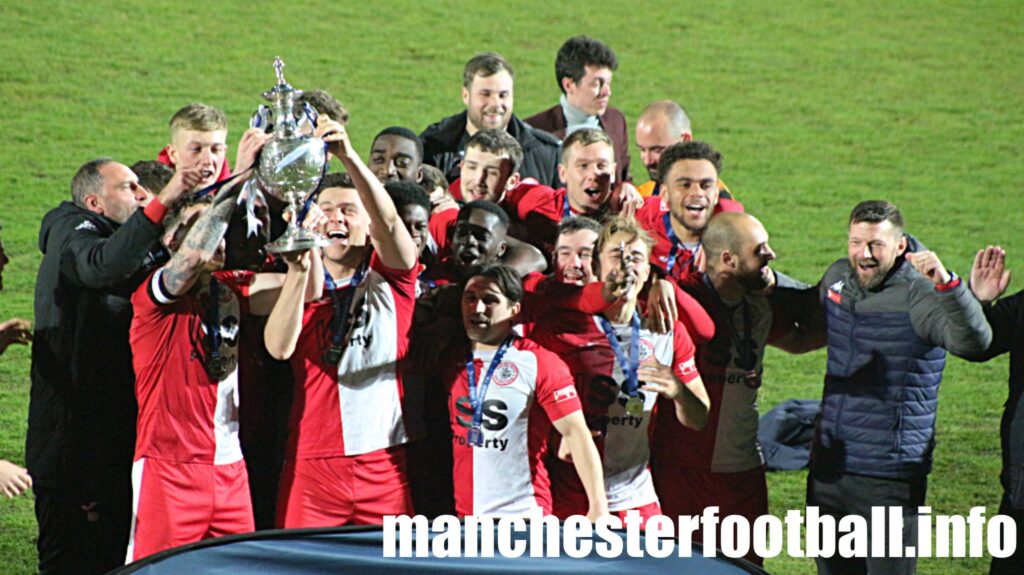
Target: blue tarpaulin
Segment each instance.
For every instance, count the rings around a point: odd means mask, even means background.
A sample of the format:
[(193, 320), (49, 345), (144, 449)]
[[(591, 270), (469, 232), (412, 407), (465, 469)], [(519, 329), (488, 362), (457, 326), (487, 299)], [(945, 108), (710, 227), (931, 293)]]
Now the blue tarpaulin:
[[(188, 575), (256, 573), (271, 575), (292, 575), (314, 573), (349, 574), (385, 573), (393, 574), (440, 573), (448, 575), (459, 573), (611, 573), (655, 575), (661, 573), (715, 575), (761, 574), (766, 572), (742, 560), (702, 557), (700, 545), (693, 546), (694, 557), (634, 558), (623, 552), (618, 558), (603, 558), (594, 553), (582, 558), (558, 557), (529, 557), (529, 552), (518, 558), (448, 558), (426, 557), (384, 558), (383, 531), (380, 527), (342, 527), (329, 529), (278, 530), (212, 539), (163, 552), (116, 570), (115, 574), (158, 575)], [(515, 533), (513, 539), (529, 542), (528, 533)]]

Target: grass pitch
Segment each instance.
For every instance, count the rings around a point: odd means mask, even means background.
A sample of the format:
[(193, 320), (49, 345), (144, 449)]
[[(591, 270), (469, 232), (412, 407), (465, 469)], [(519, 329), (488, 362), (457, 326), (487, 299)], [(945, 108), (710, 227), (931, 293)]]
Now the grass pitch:
[[(353, 113), (350, 129), (358, 149), (368, 150), (371, 136), (387, 125), (405, 125), (417, 130), (460, 109), (461, 66), (477, 50), (503, 52), (517, 70), (515, 111), (523, 118), (558, 101), (552, 63), (558, 47), (569, 36), (584, 33), (609, 42), (620, 58), (612, 101), (632, 122), (651, 99), (674, 98), (690, 111), (696, 137), (712, 142), (726, 156), (723, 176), (738, 197), (768, 227), (781, 271), (813, 283), (845, 249), (845, 222), (851, 206), (862, 199), (887, 198), (901, 207), (909, 228), (959, 274), (967, 274), (974, 251), (985, 244), (1003, 244), (1018, 275), (1024, 251), (1019, 147), (1024, 140), (1024, 15), (1017, 1), (949, 2), (918, 1), (831, 3), (798, 0), (700, 3), (663, 2), (590, 4), (525, 1), (508, 4), (440, 2), (309, 2), (288, 5), (260, 2), (178, 3), (171, 7), (136, 1), (0, 3), (0, 212), (10, 264), (0, 302), (0, 318), (32, 315), (32, 290), (40, 256), (35, 242), (41, 215), (67, 196), (73, 171), (88, 159), (107, 154), (127, 164), (154, 157), (167, 140), (166, 121), (181, 105), (198, 100), (221, 107), (230, 115), (232, 143), (274, 78), (270, 63), (277, 54), (286, 59), (288, 80), (298, 88), (327, 88)], [(935, 514), (966, 513), (973, 506), (987, 506), (992, 514), (1000, 499), (998, 421), (1006, 391), (1006, 358), (981, 366), (950, 360), (941, 394), (935, 465), (928, 499)], [(28, 395), (28, 351), (12, 348), (0, 361), (0, 457), (22, 462)], [(789, 397), (820, 397), (824, 353), (795, 357), (769, 350), (761, 404), (765, 409)], [(35, 528), (31, 495), (0, 503), (0, 573), (33, 573)], [(769, 475), (771, 512), (803, 507), (805, 472)], [(987, 571), (987, 559), (928, 559), (918, 562), (921, 573), (977, 573)], [(776, 573), (814, 573), (810, 559), (779, 557), (766, 563)], [(646, 177), (633, 150), (633, 172), (640, 182)]]

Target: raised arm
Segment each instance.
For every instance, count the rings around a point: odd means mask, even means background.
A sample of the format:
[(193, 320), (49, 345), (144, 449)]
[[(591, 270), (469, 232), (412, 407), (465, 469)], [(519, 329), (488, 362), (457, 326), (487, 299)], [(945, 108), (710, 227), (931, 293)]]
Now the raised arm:
[(161, 279), (161, 285), (166, 294), (173, 297), (181, 296), (191, 288), (201, 272), (204, 265), (212, 260), (224, 236), (234, 203), (247, 176), (239, 175), (233, 182), (222, 188), (216, 196), (212, 205), (199, 216), (170, 260), (163, 268)]
[(70, 236), (62, 252), (61, 265), (64, 275), (83, 286), (93, 289), (108, 288), (121, 281), (140, 267), (153, 244), (161, 237), (163, 218), (168, 208), (199, 181), (198, 168), (177, 171), (166, 186), (146, 208), (134, 214), (110, 236), (105, 237), (92, 227), (79, 225)]
[(953, 278), (933, 251), (906, 254), (907, 261), (933, 284), (917, 288), (912, 295), (910, 313), (915, 330), (920, 336), (958, 356), (971, 357), (982, 354), (991, 344), (992, 332), (979, 303), (959, 278)]
[(398, 215), (393, 202), (382, 185), (372, 173), (355, 151), (343, 126), (326, 116), (320, 116), (319, 123), (316, 133), (328, 143), (330, 152), (340, 159), (351, 177), (362, 202), (368, 213), (371, 222), (370, 231), (371, 240), (379, 258), (384, 265), (392, 269), (409, 270), (417, 264), (417, 258), (415, 244)]
[(267, 320), (264, 332), (264, 340), (267, 350), (274, 359), (283, 360), (289, 359), (294, 352), (302, 326), (304, 296), (307, 289), (311, 266), (310, 251), (294, 252), (284, 255), (288, 270), (279, 294)]

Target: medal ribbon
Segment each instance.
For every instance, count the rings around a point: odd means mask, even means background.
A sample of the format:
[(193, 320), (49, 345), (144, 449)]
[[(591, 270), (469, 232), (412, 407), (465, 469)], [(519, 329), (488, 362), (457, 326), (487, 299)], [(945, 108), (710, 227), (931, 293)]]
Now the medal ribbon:
[(601, 316), (596, 316), (600, 322), (605, 336), (609, 343), (626, 379), (625, 391), (629, 397), (638, 397), (638, 381), (640, 326), (640, 316), (635, 310), (631, 322), (631, 337), (629, 345), (629, 359), (625, 357), (617, 338), (615, 329), (609, 320)]
[(566, 220), (572, 217), (568, 195), (568, 191), (566, 189), (566, 193), (563, 199), (563, 220)]
[(493, 375), (508, 348), (514, 339), (514, 335), (509, 335), (496, 350), (483, 379), (477, 387), (475, 360), (471, 350), (466, 365), (468, 377), (469, 396), (473, 412), (472, 429), (480, 429), (482, 425), (483, 409), (483, 400)]
[(348, 323), (356, 291), (366, 273), (368, 261), (364, 261), (357, 269), (349, 283), (349, 288), (343, 296), (338, 296), (338, 285), (328, 271), (324, 268), (325, 278), (325, 289), (330, 291), (331, 296), (334, 307), (334, 316), (332, 322), (334, 326), (330, 349), (340, 351), (349, 328)]
[[(665, 212), (662, 219), (663, 227), (666, 235), (670, 241), (672, 246), (666, 261), (667, 272), (671, 275), (676, 263), (679, 252), (684, 249), (683, 244), (674, 231), (671, 225), (670, 212)], [(693, 251), (688, 259), (682, 263), (683, 269), (691, 264), (700, 248), (699, 241), (697, 248)]]
[(213, 277), (211, 277), (209, 288), (209, 297), (206, 316), (204, 320), (209, 348), (209, 355), (206, 363), (209, 365), (219, 361), (221, 357), (220, 349), (222, 341), (222, 335), (220, 330), (219, 313), (219, 282)]

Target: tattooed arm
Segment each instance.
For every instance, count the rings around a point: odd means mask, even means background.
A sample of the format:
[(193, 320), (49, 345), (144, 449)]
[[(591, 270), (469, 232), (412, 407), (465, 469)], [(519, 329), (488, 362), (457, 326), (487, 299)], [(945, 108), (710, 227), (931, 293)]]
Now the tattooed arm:
[(235, 201), (246, 178), (242, 177), (233, 183), (221, 189), (211, 206), (207, 208), (197, 217), (170, 261), (164, 266), (161, 277), (162, 288), (167, 295), (173, 297), (181, 296), (190, 289), (206, 265), (216, 257), (226, 231), (230, 215), (235, 205)]

